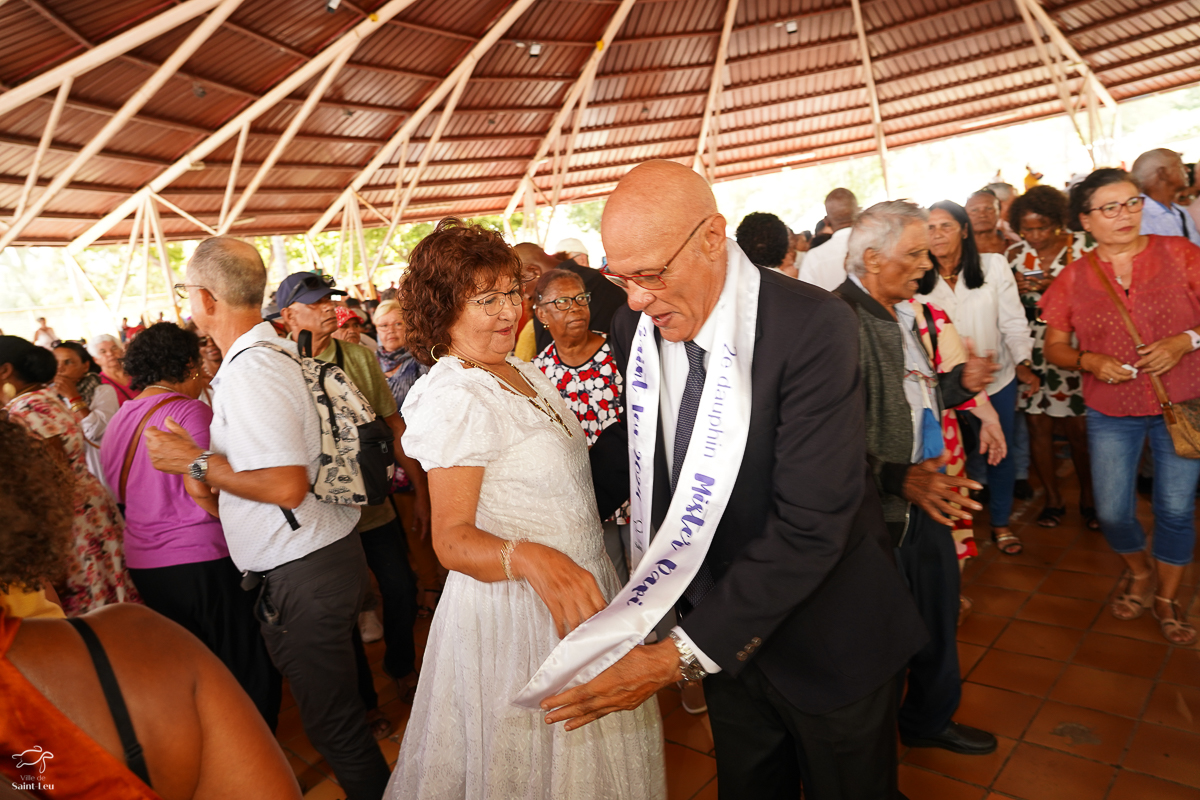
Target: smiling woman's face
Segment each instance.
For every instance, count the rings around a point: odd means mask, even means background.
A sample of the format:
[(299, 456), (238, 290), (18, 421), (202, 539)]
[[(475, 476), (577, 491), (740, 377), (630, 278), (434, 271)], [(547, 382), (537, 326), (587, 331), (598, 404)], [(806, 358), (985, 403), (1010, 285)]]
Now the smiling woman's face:
[[(503, 294), (512, 291), (520, 292), (520, 285), (509, 276), (502, 276), (492, 285), (483, 289), (467, 299), (457, 319), (449, 329), (450, 339), (449, 346), (456, 352), (469, 358), (487, 363), (499, 363), (514, 347), (517, 335), (516, 324), (520, 316), (520, 305), (513, 305)], [(494, 306), (487, 309), (477, 301), (493, 299)], [(495, 315), (488, 315), (487, 310), (495, 310)]]

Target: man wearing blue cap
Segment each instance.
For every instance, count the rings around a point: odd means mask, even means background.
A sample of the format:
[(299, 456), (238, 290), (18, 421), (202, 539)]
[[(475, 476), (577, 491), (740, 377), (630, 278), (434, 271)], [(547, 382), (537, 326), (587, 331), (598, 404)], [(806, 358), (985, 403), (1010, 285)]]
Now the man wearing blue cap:
[[(358, 388), (377, 415), (387, 423), (395, 436), (395, 459), (410, 477), (417, 495), (417, 526), (428, 526), (429, 500), (423, 470), (403, 453), (400, 441), (405, 429), (386, 379), (375, 357), (367, 347), (331, 337), (338, 327), (333, 296), (347, 293), (334, 287), (331, 277), (303, 271), (285, 277), (276, 293), (277, 314), (294, 340), (302, 330), (312, 334), (312, 354), (319, 360), (338, 365)], [(383, 668), (398, 684), (402, 698), (410, 700), (416, 683), (413, 632), (417, 613), (416, 586), (405, 552), (405, 538), (394, 508), (390, 502), (377, 506), (363, 506), (357, 527), (370, 568), (378, 581), (383, 608), (384, 636), (387, 647)], [(391, 732), (391, 725), (379, 709), (370, 669), (360, 638), (354, 637), (359, 671), (359, 690), (366, 705), (373, 732), (379, 739)]]

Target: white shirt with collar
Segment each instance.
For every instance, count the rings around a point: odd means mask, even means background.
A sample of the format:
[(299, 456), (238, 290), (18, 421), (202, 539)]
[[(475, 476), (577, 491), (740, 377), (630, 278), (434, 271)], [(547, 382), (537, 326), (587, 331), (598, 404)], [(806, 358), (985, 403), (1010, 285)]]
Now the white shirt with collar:
[[(661, 380), (660, 403), (660, 419), (668, 474), (663, 477), (668, 479), (673, 465), (675, 436), (679, 409), (686, 384), (689, 367), (689, 363), (684, 342), (671, 342), (661, 338), (659, 344)], [(715, 337), (715, 315), (711, 313), (692, 340), (704, 350), (703, 364), (707, 370)], [(721, 667), (702, 652), (680, 627), (676, 626), (673, 631), (691, 647), (698, 660), (708, 673), (713, 674), (721, 671)], [(731, 303), (734, 290), (731, 281), (725, 281), (718, 302), (728, 299)], [(736, 246), (731, 242), (727, 242), (727, 246)]]
[[(321, 452), (321, 431), (315, 403), (300, 368), (294, 361), (270, 349), (250, 346), (264, 340), (296, 352), (294, 342), (278, 337), (270, 322), (262, 322), (236, 339), (212, 381), (214, 391), (210, 449), (225, 456), (235, 472), (285, 466), (305, 466), (310, 485), (316, 476)], [(297, 559), (346, 537), (354, 528), (360, 516), (359, 508), (322, 502), (310, 491), (293, 513), (300, 527), (294, 531), (279, 507), (238, 497), (227, 491), (220, 495), (221, 520), (232, 560), (239, 569), (263, 572)]]
[(1034, 343), (1012, 271), (1006, 259), (1000, 254), (986, 253), (980, 255), (984, 284), (976, 289), (969, 289), (961, 271), (954, 289), (943, 279), (939, 278), (929, 295), (918, 295), (916, 300), (931, 303), (948, 314), (962, 339), (970, 339), (975, 353), (981, 356), (993, 351), (1001, 368), (987, 388), (988, 395), (992, 395), (1006, 387), (1015, 377), (1015, 366), (1031, 356)]
[(1142, 195), (1144, 201), (1140, 233), (1168, 236), (1182, 236), (1187, 238), (1194, 244), (1200, 246), (1200, 232), (1191, 216), (1185, 208), (1175, 203), (1167, 206), (1146, 195)]
[(828, 291), (833, 291), (847, 279), (845, 264), (848, 251), (848, 240), (853, 227), (846, 227), (834, 232), (829, 239), (817, 247), (807, 251), (799, 272), (799, 279)]

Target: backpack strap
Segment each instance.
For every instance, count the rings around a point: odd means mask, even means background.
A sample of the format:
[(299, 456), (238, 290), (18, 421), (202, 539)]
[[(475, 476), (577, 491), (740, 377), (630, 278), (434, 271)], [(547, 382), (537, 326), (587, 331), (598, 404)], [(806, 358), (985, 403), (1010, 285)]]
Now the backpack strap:
[(165, 398), (156, 404), (144, 415), (128, 445), (120, 475), (118, 497), (121, 503), (125, 503), (126, 488), (128, 476), (135, 453), (145, 428), (151, 416), (157, 411), (167, 405), (186, 399), (177, 395)]
[(335, 339), (333, 340), (335, 347), (335, 362), (337, 367), (344, 370), (343, 352), (339, 340)]

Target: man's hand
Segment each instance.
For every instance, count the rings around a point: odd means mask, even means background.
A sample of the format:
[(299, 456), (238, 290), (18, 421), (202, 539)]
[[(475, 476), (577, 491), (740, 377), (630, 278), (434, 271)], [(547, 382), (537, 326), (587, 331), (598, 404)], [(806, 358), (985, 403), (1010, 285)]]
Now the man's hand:
[(672, 640), (668, 639), (656, 644), (637, 646), (616, 663), (589, 682), (542, 701), (541, 708), (549, 712), (544, 719), (548, 725), (566, 720), (565, 730), (574, 730), (611, 713), (635, 709), (661, 688), (681, 679), (678, 650)]
[(968, 356), (961, 374), (960, 381), (963, 388), (972, 393), (977, 393), (984, 390), (991, 382), (994, 374), (1000, 370), (1000, 366), (994, 358), (994, 353), (990, 352), (984, 356), (976, 355), (970, 340), (964, 340)]
[[(944, 453), (940, 458), (927, 460), (909, 467), (904, 480), (904, 497), (922, 508), (939, 524), (950, 526), (954, 524), (950, 517), (972, 520), (972, 515), (964, 509), (982, 510), (980, 504), (960, 494), (957, 490), (961, 486), (973, 490), (981, 490), (982, 486), (974, 481), (964, 478), (949, 477), (938, 471), (948, 462), (948, 455)], [(954, 503), (963, 508), (957, 508), (950, 504)]]
[(1041, 385), (1041, 378), (1030, 367), (1023, 365), (1016, 365), (1016, 376), (1020, 384), (1024, 385), (1023, 393), (1025, 397), (1030, 397), (1040, 389)]
[(150, 458), (153, 466), (160, 471), (172, 474), (186, 474), (190, 465), (203, 451), (195, 442), (187, 431), (169, 416), (165, 423), (167, 430), (163, 430), (153, 426), (146, 427), (144, 433)]
[(1191, 338), (1182, 332), (1181, 334), (1164, 338), (1143, 347), (1139, 351), (1140, 358), (1133, 366), (1152, 375), (1160, 376), (1176, 366), (1183, 356), (1192, 351)]

